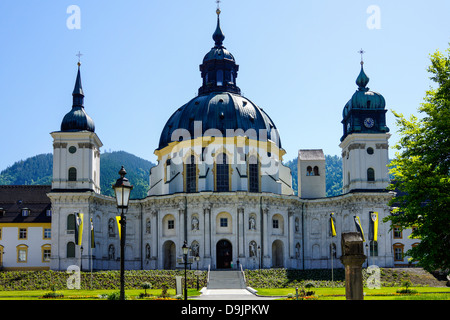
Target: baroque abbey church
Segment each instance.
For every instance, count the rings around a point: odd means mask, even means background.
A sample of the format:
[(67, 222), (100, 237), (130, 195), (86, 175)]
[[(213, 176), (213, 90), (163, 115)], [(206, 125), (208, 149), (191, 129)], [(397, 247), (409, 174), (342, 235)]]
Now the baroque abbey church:
[[(189, 258), (194, 261), (198, 257), (199, 268), (208, 269), (236, 268), (239, 264), (247, 269), (280, 267), (302, 269), (341, 267), (341, 233), (356, 231), (355, 220), (360, 222), (371, 263), (383, 267), (394, 267), (393, 238), (390, 226), (381, 220), (391, 213), (388, 203), (392, 196), (386, 189), (389, 183), (388, 165), (388, 140), (390, 136), (385, 119), (386, 113), (384, 97), (366, 87), (369, 81), (361, 63), (361, 70), (356, 79), (356, 91), (347, 103), (343, 102), (341, 147), (343, 164), (343, 195), (326, 198), (325, 185), (325, 158), (322, 149), (298, 150), (298, 195), (293, 194), (291, 170), (283, 164), (284, 151), (275, 123), (257, 104), (242, 95), (237, 83), (239, 67), (233, 56), (223, 45), (225, 37), (220, 27), (220, 10), (217, 10), (217, 28), (213, 34), (214, 46), (204, 57), (200, 67), (202, 81), (197, 96), (175, 110), (163, 128), (155, 153), (158, 164), (150, 170), (148, 196), (142, 199), (131, 200), (126, 216), (127, 225), (125, 237), (125, 269), (173, 269), (182, 267), (182, 247), (185, 241), (190, 248)], [(81, 265), (83, 270), (120, 269), (120, 246), (116, 199), (100, 194), (100, 150), (102, 142), (95, 132), (95, 124), (85, 110), (79, 63), (72, 108), (64, 117), (59, 131), (52, 132), (53, 144), (53, 177), (51, 190), (48, 194), (52, 207), (51, 248), (50, 269), (65, 270), (72, 265)], [(76, 213), (84, 213), (82, 245), (77, 245), (74, 238)]]

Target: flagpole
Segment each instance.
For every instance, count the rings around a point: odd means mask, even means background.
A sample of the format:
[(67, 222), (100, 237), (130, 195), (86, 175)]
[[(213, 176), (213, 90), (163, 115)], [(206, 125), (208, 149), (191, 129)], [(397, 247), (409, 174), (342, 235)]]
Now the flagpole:
[(92, 262), (93, 264), (92, 257), (92, 218), (90, 218), (90, 230), (89, 235), (90, 233), (90, 242), (89, 240), (90, 246), (89, 245), (90, 249), (89, 248), (90, 255), (89, 260), (90, 258), (90, 288), (92, 291)]
[(331, 268), (332, 282), (332, 286), (334, 286), (334, 282), (332, 281), (334, 281), (333, 272), (333, 254), (334, 256), (333, 251), (333, 243), (330, 244), (331, 248)]

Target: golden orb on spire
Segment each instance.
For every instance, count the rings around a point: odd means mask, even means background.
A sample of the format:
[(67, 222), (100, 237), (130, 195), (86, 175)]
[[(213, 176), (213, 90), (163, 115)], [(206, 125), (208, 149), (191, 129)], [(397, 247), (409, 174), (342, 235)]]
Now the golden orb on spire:
[(219, 16), (221, 12), (220, 7), (221, 0), (216, 0), (217, 5), (217, 9), (216, 12), (218, 16)]

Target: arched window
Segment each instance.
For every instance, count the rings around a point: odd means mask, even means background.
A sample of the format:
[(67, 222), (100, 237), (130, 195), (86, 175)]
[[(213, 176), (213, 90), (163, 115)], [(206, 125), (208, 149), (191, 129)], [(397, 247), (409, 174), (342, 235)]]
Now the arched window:
[(375, 181), (375, 173), (373, 168), (368, 168), (367, 171), (367, 181)]
[(76, 168), (72, 167), (70, 169), (69, 167), (68, 174), (68, 181), (76, 181), (77, 179), (77, 172)]
[(187, 164), (186, 162), (185, 166), (186, 192), (189, 192), (187, 193), (196, 192), (197, 190), (197, 167), (195, 161), (195, 157), (196, 156), (192, 155), (188, 158)]
[(250, 192), (259, 192), (259, 179), (260, 181), (259, 165), (258, 160), (256, 156), (250, 156), (249, 158), (248, 171), (249, 191)]
[(221, 70), (217, 70), (217, 80), (216, 78), (217, 82), (217, 86), (222, 86), (223, 84), (223, 71)]
[(318, 166), (315, 166), (313, 170), (314, 170), (314, 176), (319, 176), (319, 170)]
[(67, 229), (68, 233), (73, 233), (75, 230), (75, 215), (73, 214), (69, 214), (67, 217)]
[(309, 166), (307, 167), (307, 171), (306, 175), (309, 176), (313, 175), (312, 168), (313, 167)]
[(216, 191), (222, 191), (222, 192), (231, 190), (230, 189), (229, 173), (229, 167), (227, 157), (225, 153), (223, 153), (218, 155), (216, 165)]
[(66, 257), (69, 258), (75, 258), (75, 243), (73, 242), (68, 242), (66, 248)]

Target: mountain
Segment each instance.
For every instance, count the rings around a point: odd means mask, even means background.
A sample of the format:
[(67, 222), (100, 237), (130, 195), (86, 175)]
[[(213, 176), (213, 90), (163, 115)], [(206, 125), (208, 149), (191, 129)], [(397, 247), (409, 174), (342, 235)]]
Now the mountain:
[[(100, 169), (102, 194), (110, 196), (114, 196), (112, 186), (119, 177), (118, 172), (123, 164), (127, 172), (127, 176), (134, 188), (131, 194), (131, 198), (136, 199), (146, 197), (149, 184), (149, 171), (155, 164), (124, 151), (111, 152), (101, 153)], [(52, 154), (48, 154), (41, 154), (15, 163), (11, 166), (0, 172), (0, 185), (51, 185), (53, 160)]]
[(52, 178), (52, 165), (53, 159), (52, 154), (41, 154), (24, 160), (20, 160), (1, 172), (0, 173), (0, 185), (50, 185)]
[(126, 177), (128, 178), (133, 187), (130, 197), (134, 199), (146, 198), (149, 187), (149, 180), (150, 168), (156, 165), (151, 162), (138, 157), (132, 154), (122, 151), (116, 151), (118, 152), (104, 153), (101, 154), (100, 171), (101, 180), (100, 181), (102, 194), (110, 196), (114, 196), (114, 192), (112, 186), (116, 181), (120, 177), (118, 173), (122, 165), (123, 165), (127, 173)]
[[(149, 185), (149, 171), (155, 164), (124, 151), (109, 152), (101, 153), (100, 171), (101, 179), (101, 191), (103, 195), (114, 196), (113, 190), (111, 187), (119, 177), (118, 172), (123, 164), (127, 172), (127, 176), (134, 188), (131, 194), (132, 199), (146, 198)], [(40, 154), (17, 162), (0, 173), (0, 185), (50, 185), (52, 178), (52, 165), (53, 161), (52, 154)], [(326, 193), (327, 197), (339, 195), (342, 193), (342, 159), (337, 156), (332, 156), (326, 155)], [(296, 158), (284, 164), (291, 169), (293, 186), (296, 195), (298, 187), (297, 165), (297, 158)]]

